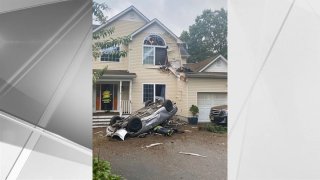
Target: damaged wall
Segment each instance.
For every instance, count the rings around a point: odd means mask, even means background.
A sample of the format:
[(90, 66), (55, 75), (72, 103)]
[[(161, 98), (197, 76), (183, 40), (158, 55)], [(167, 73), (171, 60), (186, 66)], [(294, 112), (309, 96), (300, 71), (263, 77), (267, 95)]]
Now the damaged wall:
[[(142, 98), (143, 93), (142, 90), (143, 83), (150, 83), (166, 84), (166, 99), (170, 99), (176, 102), (177, 90), (177, 77), (169, 71), (161, 71), (158, 66), (151, 65), (147, 64), (142, 64), (143, 54), (143, 43), (144, 39), (154, 31), (159, 33), (158, 35), (164, 39), (170, 50), (168, 53), (168, 57), (169, 61), (175, 59), (180, 59), (180, 52), (177, 45), (176, 40), (167, 33), (163, 28), (156, 24), (154, 24), (140, 33), (135, 36), (130, 44), (129, 59), (129, 72), (133, 72), (137, 74), (137, 78), (133, 79), (132, 104), (132, 110), (134, 111), (140, 108), (144, 105)], [(153, 29), (151, 32), (149, 28)], [(179, 110), (181, 108), (178, 106)]]

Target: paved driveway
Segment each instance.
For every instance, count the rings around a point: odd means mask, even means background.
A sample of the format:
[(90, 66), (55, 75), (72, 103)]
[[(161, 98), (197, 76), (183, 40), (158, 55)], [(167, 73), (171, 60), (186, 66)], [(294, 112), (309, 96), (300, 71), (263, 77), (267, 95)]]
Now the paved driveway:
[[(199, 179), (222, 180), (227, 179), (227, 135), (216, 134), (205, 131), (200, 131), (196, 128), (192, 128), (192, 126), (187, 125), (182, 128), (191, 131), (180, 134), (175, 134), (171, 137), (167, 137), (156, 135), (150, 135), (144, 138), (130, 138), (123, 141), (113, 140), (103, 137), (105, 130), (104, 128), (94, 129), (94, 155), (97, 156), (100, 152), (100, 158), (107, 160), (111, 163), (113, 172), (120, 175), (130, 180), (148, 180), (153, 179), (157, 180), (168, 179), (191, 179), (189, 180)], [(179, 151), (197, 153), (208, 157), (205, 158), (180, 154)], [(148, 148), (144, 147), (153, 143), (164, 143), (160, 145)]]

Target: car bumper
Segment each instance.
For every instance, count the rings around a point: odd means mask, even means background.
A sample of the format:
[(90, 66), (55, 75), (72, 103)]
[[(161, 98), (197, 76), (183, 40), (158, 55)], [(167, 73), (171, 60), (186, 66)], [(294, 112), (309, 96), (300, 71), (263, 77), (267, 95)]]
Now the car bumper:
[[(211, 115), (210, 118), (211, 122), (218, 124), (227, 124), (227, 120), (227, 116), (215, 116)], [(223, 120), (225, 120), (226, 118), (226, 121)]]

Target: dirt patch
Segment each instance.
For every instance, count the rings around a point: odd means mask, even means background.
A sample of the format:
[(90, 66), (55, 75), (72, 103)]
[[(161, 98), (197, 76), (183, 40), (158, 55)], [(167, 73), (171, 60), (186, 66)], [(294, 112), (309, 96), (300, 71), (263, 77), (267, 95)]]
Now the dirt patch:
[[(179, 130), (186, 130), (185, 133), (179, 134), (175, 134), (170, 137), (159, 135), (149, 135), (144, 138), (128, 138), (124, 141), (119, 141), (105, 137), (105, 128), (98, 128), (93, 130), (93, 140), (94, 146), (93, 150), (94, 156), (100, 156), (100, 158), (110, 161), (113, 171), (114, 172), (121, 175), (129, 180), (134, 179), (144, 180), (145, 179), (216, 179), (220, 180), (227, 179), (227, 134), (217, 134), (205, 131), (199, 131), (197, 126), (186, 125)], [(199, 157), (181, 154), (179, 154), (180, 151), (196, 153), (207, 157)], [(162, 144), (148, 148), (146, 146), (155, 143), (162, 143)]]

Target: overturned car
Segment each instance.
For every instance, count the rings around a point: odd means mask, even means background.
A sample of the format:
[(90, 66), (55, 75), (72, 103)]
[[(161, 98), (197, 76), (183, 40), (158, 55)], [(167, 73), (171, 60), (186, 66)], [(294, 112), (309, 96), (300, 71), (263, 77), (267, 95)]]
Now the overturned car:
[(106, 132), (107, 136), (115, 137), (119, 137), (120, 139), (124, 140), (126, 136), (134, 137), (144, 133), (148, 132), (159, 125), (164, 124), (169, 121), (169, 119), (175, 115), (178, 109), (176, 105), (170, 100), (166, 100), (162, 101), (157, 99), (155, 102), (148, 101), (145, 103), (145, 107), (142, 108), (133, 113), (129, 116), (125, 118), (118, 116), (113, 116), (110, 121), (110, 124), (107, 128)]

